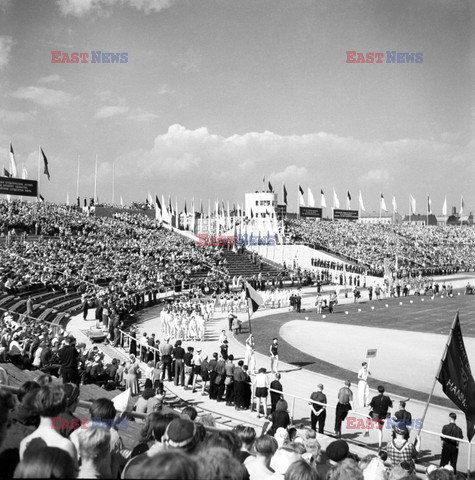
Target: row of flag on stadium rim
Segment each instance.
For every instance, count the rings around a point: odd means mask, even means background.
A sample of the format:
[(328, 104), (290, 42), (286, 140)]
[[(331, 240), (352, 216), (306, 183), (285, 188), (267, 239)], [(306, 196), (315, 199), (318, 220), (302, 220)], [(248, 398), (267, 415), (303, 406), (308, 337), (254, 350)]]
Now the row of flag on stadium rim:
[[(9, 170), (4, 165), (3, 170), (3, 176), (9, 178), (20, 178), (20, 175), (13, 147), (10, 141), (9, 150)], [(41, 162), (43, 165), (43, 172), (47, 177), (50, 181), (50, 175), (48, 163), (48, 160), (41, 146), (39, 146), (38, 167), (38, 183), (40, 180), (40, 170)], [(24, 180), (28, 179), (28, 172), (24, 164), (22, 165), (21, 178)], [(39, 200), (44, 201), (44, 198), (39, 194)], [(9, 196), (7, 194), (7, 199)]]
[[(214, 201), (213, 209), (211, 209), (211, 200), (208, 200), (208, 214), (205, 218), (203, 203), (200, 199), (198, 226), (195, 217), (196, 208), (194, 199), (192, 199), (190, 205), (190, 211), (188, 211), (187, 203), (185, 199), (183, 214), (184, 228), (194, 232), (197, 225), (199, 232), (204, 232), (204, 222), (208, 223), (206, 229), (209, 234), (214, 233), (218, 236), (225, 231), (235, 230), (235, 236), (238, 232), (236, 231), (239, 227), (241, 235), (244, 222), (245, 214), (244, 207), (240, 204), (234, 204), (232, 211), (228, 200), (226, 208), (224, 202)], [(162, 193), (161, 200), (155, 194), (155, 202), (149, 191), (146, 201), (149, 206), (155, 208), (155, 218), (177, 228), (179, 223), (179, 213), (177, 201), (174, 209), (169, 195), (167, 203)], [(270, 206), (266, 211), (264, 217), (260, 217), (250, 208), (250, 220), (255, 222), (261, 232), (272, 231), (278, 231), (279, 227), (274, 206)]]
[[(311, 189), (308, 186), (307, 193), (307, 202), (305, 202), (304, 195), (304, 188), (299, 184), (298, 187), (298, 206), (316, 207), (316, 201)], [(410, 214), (416, 214), (416, 200), (412, 194), (409, 194), (409, 208)], [(333, 203), (332, 207), (335, 209), (341, 209), (341, 204), (335, 189), (333, 187)], [(380, 193), (380, 210), (387, 212), (389, 211), (383, 193)], [(322, 188), (321, 191), (320, 208), (328, 208), (325, 194)], [(366, 212), (361, 191), (359, 191), (358, 200), (358, 206), (361, 211)], [(427, 197), (426, 214), (433, 214), (432, 205), (432, 201), (429, 195)], [(346, 192), (346, 209), (351, 211), (351, 205), (352, 197), (349, 191)], [(395, 194), (393, 195), (391, 204), (393, 213), (398, 213), (398, 208)], [(284, 183), (282, 184), (283, 192), (283, 201), (285, 205), (288, 205), (288, 194)], [(442, 208), (442, 215), (446, 216), (448, 213), (447, 196), (445, 196), (444, 202)], [(461, 196), (461, 203), (460, 214), (463, 215), (464, 205), (463, 195)], [(273, 188), (270, 182), (268, 182), (268, 187), (269, 191), (274, 192)]]
[[(470, 443), (475, 433), (475, 385), (463, 339), (458, 312), (457, 311), (435, 379), (433, 387), (426, 404), (426, 408), (423, 417), (425, 418), (432, 394), (435, 388), (436, 382), (440, 383), (445, 394), (466, 416), (467, 428), (467, 436)], [(249, 321), (250, 334), (252, 332), (250, 318), (264, 303), (263, 298), (246, 280), (244, 283), (248, 305)]]

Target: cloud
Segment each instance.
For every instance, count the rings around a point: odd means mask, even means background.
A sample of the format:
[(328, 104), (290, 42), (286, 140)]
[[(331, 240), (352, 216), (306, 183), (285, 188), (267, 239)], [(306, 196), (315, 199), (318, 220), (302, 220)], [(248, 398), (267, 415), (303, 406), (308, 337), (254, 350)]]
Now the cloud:
[(157, 12), (170, 7), (174, 4), (176, 0), (57, 0), (57, 4), (62, 14), (66, 16), (69, 15), (79, 17), (83, 17), (92, 14), (103, 16), (111, 14), (111, 7), (118, 5), (133, 8), (146, 14)]
[(68, 103), (73, 99), (72, 95), (61, 90), (56, 90), (43, 87), (27, 86), (29, 87), (21, 87), (11, 94), (12, 97), (19, 99), (29, 100), (41, 106), (50, 107), (55, 107), (64, 105)]
[(128, 112), (129, 109), (130, 108), (124, 105), (116, 105), (114, 106), (104, 106), (102, 107), (96, 112), (95, 117), (100, 119), (109, 118), (115, 116), (121, 115)]
[(53, 74), (51, 75), (45, 76), (40, 78), (38, 81), (38, 83), (47, 83), (64, 82), (63, 78), (58, 74)]
[[(210, 132), (206, 127), (189, 129), (179, 124), (173, 124), (166, 131), (157, 135), (150, 147), (122, 154), (115, 159), (117, 175), (125, 179), (133, 175), (135, 184), (168, 191), (171, 185), (176, 185), (174, 195), (217, 196), (224, 198), (242, 198), (242, 194), (259, 188), (263, 175), (270, 179), (272, 183), (285, 182), (288, 192), (299, 183), (306, 188), (330, 190), (334, 185), (340, 195), (349, 190), (355, 196), (358, 189), (362, 188), (368, 208), (376, 208), (380, 192), (413, 192), (421, 190), (430, 193), (440, 190), (443, 186), (435, 184), (433, 178), (443, 178), (449, 164), (459, 161), (457, 172), (468, 169), (469, 157), (464, 147), (434, 140), (410, 139), (401, 139), (393, 141), (368, 141), (321, 132), (296, 135), (281, 135), (270, 131), (254, 132), (224, 136)], [(132, 173), (129, 165), (135, 165)]]
[(203, 58), (202, 54), (196, 49), (190, 48), (186, 52), (178, 54), (176, 58), (173, 62), (174, 66), (181, 69), (186, 73), (198, 72)]
[(14, 124), (23, 122), (32, 119), (36, 116), (36, 111), (28, 112), (9, 111), (0, 109), (0, 123), (7, 123)]
[(129, 119), (132, 120), (140, 122), (147, 122), (155, 120), (159, 116), (150, 112), (142, 112), (140, 113), (133, 114), (128, 116)]
[(10, 56), (10, 53), (14, 42), (11, 36), (0, 36), (0, 70), (2, 69), (8, 64)]

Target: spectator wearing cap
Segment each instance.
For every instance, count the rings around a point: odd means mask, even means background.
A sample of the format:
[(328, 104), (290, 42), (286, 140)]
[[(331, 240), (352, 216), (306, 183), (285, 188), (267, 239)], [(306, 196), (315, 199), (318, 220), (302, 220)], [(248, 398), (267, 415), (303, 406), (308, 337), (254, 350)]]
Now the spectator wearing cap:
[(393, 406), (392, 401), (389, 396), (385, 395), (385, 389), (381, 384), (378, 388), (378, 396), (373, 397), (369, 405), (371, 409), (370, 415), (372, 419), (376, 422), (376, 427), (378, 431), (379, 448), (382, 448), (383, 426), (385, 421), (388, 415), (389, 408)]
[(338, 438), (341, 438), (341, 426), (342, 422), (346, 419), (348, 413), (352, 408), (353, 394), (350, 388), (351, 384), (352, 383), (348, 380), (345, 381), (345, 386), (341, 388), (338, 393), (338, 402), (336, 407), (335, 420), (335, 433)]
[(177, 448), (191, 454), (195, 452), (202, 438), (202, 431), (199, 425), (189, 419), (183, 418), (177, 418), (170, 422), (162, 438), (162, 441), (166, 449)]
[(75, 346), (76, 339), (70, 334), (65, 340), (65, 345), (58, 351), (58, 355), (61, 367), (61, 375), (64, 383), (70, 382), (79, 385), (80, 380), (78, 370), (79, 353)]
[[(450, 464), (456, 474), (456, 467), (458, 456), (458, 448), (459, 442), (455, 440), (443, 437), (441, 437), (442, 448), (440, 466), (443, 467)], [(451, 412), (449, 415), (449, 423), (443, 426), (442, 430), (442, 434), (461, 439), (463, 438), (463, 434), (461, 428), (456, 425), (456, 421), (457, 417), (455, 413)]]
[[(323, 391), (324, 387), (322, 383), (317, 386), (317, 391), (312, 393), (310, 399), (312, 402), (310, 402), (311, 408), (311, 429), (316, 431), (316, 426), (318, 421), (318, 433), (323, 434), (326, 418), (326, 410), (327, 398)], [(320, 403), (311, 403), (313, 402), (318, 402)]]
[(404, 423), (396, 424), (394, 429), (395, 437), (388, 443), (386, 448), (389, 461), (390, 461), (393, 467), (403, 464), (406, 461), (409, 467), (409, 472), (411, 473), (415, 472), (415, 467), (414, 460), (417, 456), (420, 444), (419, 437), (416, 437), (415, 443), (413, 444), (406, 440), (407, 427)]

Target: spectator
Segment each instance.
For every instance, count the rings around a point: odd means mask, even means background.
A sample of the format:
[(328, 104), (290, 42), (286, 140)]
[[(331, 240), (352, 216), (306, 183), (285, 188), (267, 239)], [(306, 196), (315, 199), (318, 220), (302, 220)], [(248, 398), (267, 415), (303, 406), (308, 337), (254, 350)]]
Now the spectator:
[(56, 447), (45, 447), (33, 450), (28, 452), (17, 467), (14, 474), (14, 478), (76, 478), (77, 472), (77, 466), (73, 459), (64, 449)]
[(89, 428), (81, 431), (78, 436), (79, 446), (79, 455), (81, 459), (81, 464), (77, 478), (112, 478), (111, 467), (111, 460), (110, 443), (111, 437), (110, 430), (102, 428)]
[(277, 449), (277, 442), (273, 437), (265, 435), (256, 439), (255, 444), (255, 448), (256, 456), (254, 457), (249, 456), (245, 461), (244, 465), (249, 472), (250, 480), (270, 480), (273, 475), (273, 471), (269, 468), (271, 459)]

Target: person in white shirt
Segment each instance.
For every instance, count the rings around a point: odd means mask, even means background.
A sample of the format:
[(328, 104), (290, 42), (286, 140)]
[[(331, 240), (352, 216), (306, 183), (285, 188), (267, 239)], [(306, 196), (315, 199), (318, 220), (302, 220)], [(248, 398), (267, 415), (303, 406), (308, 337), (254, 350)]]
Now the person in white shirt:
[(261, 403), (263, 404), (264, 415), (267, 419), (267, 401), (269, 385), (269, 379), (266, 373), (266, 368), (260, 368), (258, 374), (255, 376), (254, 383), (256, 401), (257, 415), (259, 419), (261, 417), (260, 412)]
[(358, 391), (359, 403), (360, 407), (366, 407), (369, 402), (369, 394), (368, 377), (371, 373), (368, 370), (368, 366), (367, 362), (363, 362), (361, 368), (358, 373), (358, 381), (359, 379), (358, 387)]

